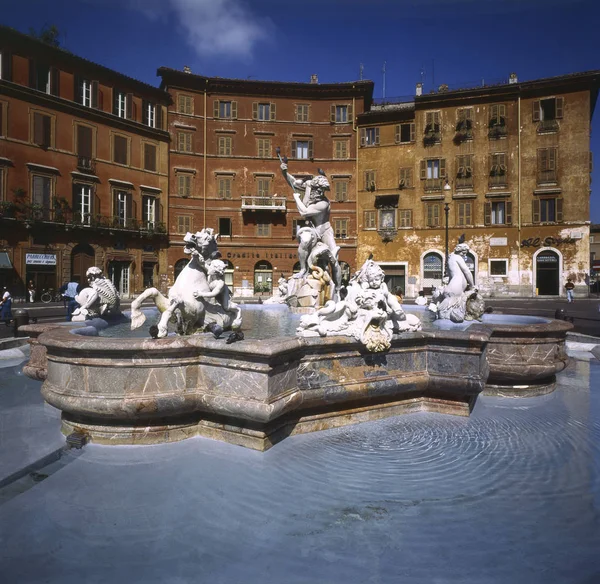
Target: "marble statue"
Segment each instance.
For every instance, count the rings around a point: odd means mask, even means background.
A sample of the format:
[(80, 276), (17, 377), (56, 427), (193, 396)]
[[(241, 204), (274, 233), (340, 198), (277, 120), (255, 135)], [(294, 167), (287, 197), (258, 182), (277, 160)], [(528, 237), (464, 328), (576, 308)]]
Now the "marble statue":
[(330, 300), (314, 314), (303, 315), (297, 330), (299, 337), (340, 335), (353, 337), (372, 352), (387, 351), (390, 347), (393, 334), (420, 330), (421, 324), (418, 317), (405, 313), (395, 295), (390, 292), (384, 281), (385, 274), (379, 265), (370, 258), (353, 277), (346, 289), (346, 298), (336, 301)]
[[(298, 256), (301, 270), (289, 280), (289, 297), (298, 299), (300, 306), (318, 306), (323, 294), (318, 293), (314, 294), (314, 288), (306, 281), (314, 277), (313, 273), (317, 267), (323, 270), (330, 270), (327, 299), (339, 300), (339, 293), (342, 283), (342, 273), (338, 258), (339, 248), (336, 244), (332, 227), (330, 223), (330, 202), (325, 193), (330, 190), (330, 183), (321, 168), (318, 175), (307, 180), (297, 179), (288, 172), (287, 159), (280, 157), (282, 174), (292, 189), (294, 199), (300, 214), (306, 221), (306, 225), (297, 230), (297, 238), (299, 243)], [(308, 303), (299, 299), (309, 297)]]
[(458, 323), (473, 320), (480, 320), (485, 310), (484, 301), (474, 284), (473, 277), (465, 261), (469, 248), (468, 244), (464, 242), (464, 236), (462, 236), (454, 251), (448, 258), (448, 266), (449, 280), (443, 286), (434, 288), (432, 295), (432, 301), (428, 308), (435, 313), (437, 319), (443, 319)]
[(118, 292), (112, 281), (105, 277), (101, 269), (97, 267), (90, 267), (86, 272), (86, 277), (88, 281), (89, 287), (83, 288), (75, 298), (79, 306), (73, 312), (72, 317), (72, 321), (79, 322), (100, 317), (120, 315), (120, 297)]
[(148, 299), (152, 299), (162, 314), (158, 325), (157, 338), (167, 336), (169, 320), (176, 323), (178, 335), (186, 335), (204, 331), (208, 327), (217, 325), (224, 330), (239, 330), (242, 322), (241, 308), (231, 300), (231, 294), (224, 280), (225, 264), (219, 257), (214, 229), (205, 228), (195, 234), (187, 233), (184, 237), (184, 253), (190, 254), (190, 260), (178, 276), (167, 297), (155, 288), (149, 288), (133, 301), (131, 307), (131, 329), (139, 328), (144, 322), (146, 317), (141, 310), (142, 303)]
[(264, 301), (265, 304), (285, 304), (287, 300), (288, 292), (289, 292), (288, 281), (282, 274), (278, 281), (278, 293)]

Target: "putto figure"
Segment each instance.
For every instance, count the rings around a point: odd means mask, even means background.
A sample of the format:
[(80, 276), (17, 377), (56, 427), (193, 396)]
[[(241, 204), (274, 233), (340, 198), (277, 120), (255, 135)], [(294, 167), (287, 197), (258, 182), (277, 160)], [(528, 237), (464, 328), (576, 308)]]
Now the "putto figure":
[(450, 278), (446, 285), (435, 289), (432, 296), (432, 302), (428, 308), (435, 313), (438, 319), (445, 319), (457, 323), (473, 320), (481, 320), (485, 307), (483, 299), (475, 286), (473, 277), (466, 263), (465, 259), (470, 248), (462, 235), (455, 249), (448, 259), (448, 270)]
[(370, 352), (380, 352), (390, 349), (393, 334), (420, 330), (421, 324), (418, 317), (405, 313), (395, 295), (390, 292), (384, 281), (385, 275), (381, 267), (369, 258), (348, 284), (346, 298), (337, 302), (330, 301), (322, 308), (313, 314), (303, 316), (297, 331), (298, 336), (327, 336), (336, 335), (351, 336), (363, 344)]
[(75, 302), (80, 306), (73, 311), (72, 317), (72, 321), (83, 321), (94, 318), (120, 314), (120, 297), (118, 292), (112, 281), (105, 277), (101, 269), (97, 267), (90, 267), (86, 273), (89, 287), (84, 288), (75, 298)]
[(157, 288), (149, 288), (133, 301), (131, 307), (131, 328), (135, 329), (141, 326), (146, 318), (140, 307), (145, 299), (152, 299), (162, 314), (156, 332), (158, 338), (168, 335), (168, 322), (176, 322), (178, 334), (187, 335), (206, 330), (211, 325), (217, 325), (223, 330), (237, 330), (241, 327), (242, 319), (240, 306), (231, 301), (231, 294), (224, 280), (225, 263), (219, 259), (220, 254), (217, 248), (216, 237), (212, 228), (205, 228), (195, 234), (187, 233), (184, 237), (184, 253), (190, 254), (190, 260), (181, 272), (166, 297)]
[(293, 194), (299, 213), (306, 220), (306, 225), (297, 230), (297, 236), (299, 243), (298, 255), (301, 271), (294, 275), (294, 279), (308, 278), (316, 266), (325, 269), (329, 266), (331, 271), (331, 292), (330, 297), (335, 300), (339, 299), (339, 291), (341, 287), (342, 275), (338, 259), (339, 248), (336, 244), (333, 230), (330, 223), (330, 202), (325, 193), (330, 190), (330, 184), (324, 172), (319, 168), (319, 175), (306, 180), (298, 179), (288, 173), (287, 159), (282, 158), (281, 170), (284, 177), (293, 190)]

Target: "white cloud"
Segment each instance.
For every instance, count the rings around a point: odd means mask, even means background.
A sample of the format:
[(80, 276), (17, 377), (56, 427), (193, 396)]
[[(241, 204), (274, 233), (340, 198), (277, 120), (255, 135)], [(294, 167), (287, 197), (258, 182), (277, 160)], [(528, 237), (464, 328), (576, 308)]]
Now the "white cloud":
[(184, 32), (187, 41), (200, 57), (215, 57), (219, 56), (243, 58), (249, 58), (258, 43), (267, 39), (273, 27), (271, 19), (256, 16), (243, 0), (169, 0), (165, 1), (155, 0), (128, 0), (129, 7), (139, 11), (152, 21), (164, 17), (167, 12), (172, 12)]

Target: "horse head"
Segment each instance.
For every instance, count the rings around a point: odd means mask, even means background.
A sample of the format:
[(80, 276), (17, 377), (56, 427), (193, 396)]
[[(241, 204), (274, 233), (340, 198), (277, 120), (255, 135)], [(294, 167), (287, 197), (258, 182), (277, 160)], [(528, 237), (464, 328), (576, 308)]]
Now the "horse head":
[(212, 228), (205, 228), (193, 234), (189, 232), (183, 238), (185, 244), (184, 249), (184, 253), (199, 256), (204, 260), (213, 259), (218, 256), (216, 237)]

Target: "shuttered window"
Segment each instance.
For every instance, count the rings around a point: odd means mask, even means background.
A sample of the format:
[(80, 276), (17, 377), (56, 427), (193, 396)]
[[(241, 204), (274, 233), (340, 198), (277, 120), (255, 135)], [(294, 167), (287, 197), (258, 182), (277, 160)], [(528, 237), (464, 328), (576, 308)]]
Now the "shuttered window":
[(532, 203), (532, 219), (533, 223), (552, 223), (557, 222), (559, 223), (563, 221), (563, 198), (550, 198), (534, 199)]
[(257, 237), (269, 237), (271, 232), (271, 225), (268, 223), (258, 223), (256, 226), (256, 233)]
[(179, 131), (181, 132), (177, 132), (177, 142), (178, 148), (177, 148), (179, 152), (193, 152), (192, 142), (193, 138), (193, 134), (189, 132), (183, 132)]
[(399, 188), (410, 188), (414, 186), (413, 177), (413, 168), (399, 168)]
[(217, 194), (220, 199), (232, 199), (232, 177), (218, 177), (217, 182)]
[(238, 115), (238, 106), (237, 101), (214, 100), (213, 105), (213, 117), (216, 119), (237, 119)]
[(473, 223), (473, 204), (471, 201), (465, 202), (461, 202), (459, 201), (456, 205), (456, 226), (471, 226)]
[(349, 150), (349, 140), (334, 140), (334, 159), (347, 159)]
[(551, 182), (553, 183), (557, 181), (557, 169), (558, 147), (552, 147), (550, 148), (546, 148), (538, 149), (538, 154), (537, 158), (538, 164), (538, 168), (537, 177), (538, 183), (546, 183)]
[(407, 143), (415, 141), (415, 123), (404, 123), (402, 124), (397, 124), (395, 127), (395, 143)]
[(553, 98), (549, 98), (533, 101), (533, 107), (532, 118), (533, 122), (550, 121), (563, 118), (564, 104), (564, 97), (555, 97)]
[(88, 126), (77, 124), (77, 152), (78, 156), (90, 159), (92, 158), (93, 150), (93, 130)]
[(492, 126), (506, 126), (506, 104), (495, 104), (490, 106), (489, 125)]
[(257, 195), (260, 197), (267, 197), (270, 195), (271, 185), (271, 178), (257, 178)]
[(473, 157), (472, 153), (467, 155), (460, 155), (456, 157), (456, 188), (461, 189), (459, 188), (467, 189), (473, 187)]
[(352, 123), (353, 119), (353, 110), (351, 104), (332, 104), (330, 107), (330, 121), (333, 123)]
[(344, 180), (339, 180), (334, 182), (335, 194), (335, 201), (339, 202), (343, 202), (347, 201), (348, 193), (348, 182)]
[(364, 172), (364, 189), (368, 191), (372, 191), (376, 190), (376, 170), (369, 170)]
[(52, 138), (51, 134), (52, 124), (51, 116), (36, 112), (33, 115), (34, 130), (33, 133), (33, 142), (43, 148), (49, 148), (52, 144)]
[(295, 110), (295, 118), (297, 122), (309, 122), (309, 111), (310, 107), (309, 104), (297, 104)]
[(177, 233), (184, 234), (188, 232), (191, 232), (192, 228), (192, 217), (188, 215), (178, 215), (177, 218)]
[(178, 186), (178, 195), (183, 197), (187, 197), (191, 196), (192, 192), (192, 175), (188, 174), (180, 174), (177, 176)]
[(260, 121), (272, 121), (276, 119), (276, 103), (269, 103), (253, 102), (252, 106), (253, 108), (253, 119)]
[(512, 224), (512, 202), (508, 201), (494, 201), (492, 202), (486, 202), (484, 206), (484, 221), (485, 225), (508, 225)]
[(505, 187), (508, 183), (507, 160), (507, 153), (491, 153), (489, 159), (489, 187)]
[(157, 150), (155, 145), (147, 143), (144, 143), (144, 169), (149, 171), (156, 172), (156, 156)]
[(427, 227), (440, 227), (440, 211), (441, 205), (438, 203), (427, 203), (426, 206), (426, 217)]
[(376, 229), (376, 210), (365, 210), (364, 213), (364, 230), (371, 230)]
[(292, 140), (292, 152), (291, 157), (295, 159), (311, 159), (314, 157), (313, 148), (313, 140)]
[(333, 221), (334, 225), (334, 233), (336, 239), (344, 239), (348, 237), (348, 219), (336, 219)]
[(369, 128), (361, 128), (360, 133), (361, 147), (372, 146), (376, 146), (380, 144), (380, 128), (376, 127), (371, 127)]
[(412, 209), (399, 209), (399, 227), (412, 227)]
[(177, 109), (178, 113), (193, 114), (193, 100), (192, 96), (180, 94), (179, 93), (177, 103)]
[(113, 137), (113, 162), (120, 164), (127, 165), (128, 163), (128, 140), (125, 136), (115, 135)]
[(231, 136), (218, 136), (218, 155), (223, 156), (228, 156), (232, 155), (232, 148), (233, 140)]
[(257, 138), (257, 149), (259, 158), (272, 158), (272, 144), (271, 139), (265, 138)]

